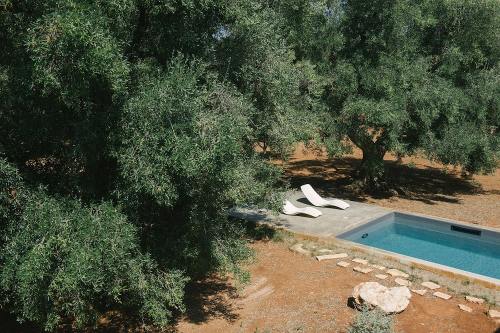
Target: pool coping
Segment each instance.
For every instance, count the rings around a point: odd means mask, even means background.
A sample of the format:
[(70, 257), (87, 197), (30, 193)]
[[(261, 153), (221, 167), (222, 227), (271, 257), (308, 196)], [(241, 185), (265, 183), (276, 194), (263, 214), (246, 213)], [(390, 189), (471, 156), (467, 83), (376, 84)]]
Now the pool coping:
[(444, 218), (423, 214), (397, 210), (393, 210), (382, 216), (378, 217), (349, 229), (340, 234), (335, 236), (335, 241), (349, 247), (371, 255), (377, 255), (385, 257), (392, 260), (395, 260), (403, 264), (430, 271), (456, 279), (461, 280), (467, 280), (474, 283), (480, 284), (486, 287), (500, 291), (500, 279), (490, 277), (470, 272), (444, 265), (413, 257), (397, 253), (339, 238), (339, 236), (349, 233), (367, 226), (368, 225), (377, 223), (391, 215), (398, 213), (408, 215), (450, 223), (476, 229), (485, 230), (496, 233), (500, 233), (500, 230), (496, 228), (481, 226), (475, 224)]

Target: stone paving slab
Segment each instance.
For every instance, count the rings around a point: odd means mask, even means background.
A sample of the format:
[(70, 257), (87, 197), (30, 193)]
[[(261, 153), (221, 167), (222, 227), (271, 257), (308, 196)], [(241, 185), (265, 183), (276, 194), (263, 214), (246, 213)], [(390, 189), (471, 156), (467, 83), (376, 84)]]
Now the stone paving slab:
[(429, 289), (433, 290), (441, 288), (441, 286), (435, 283), (428, 281), (424, 281), (426, 282), (421, 283), (421, 285)]
[(411, 282), (407, 280), (401, 278), (397, 278), (393, 281), (399, 285), (408, 287), (411, 286)]
[(359, 272), (365, 274), (369, 273), (374, 270), (373, 269), (362, 267), (357, 266), (353, 268), (354, 271)]
[(341, 253), (337, 254), (331, 254), (316, 256), (316, 259), (319, 261), (326, 260), (339, 259), (348, 257), (348, 254), (346, 253)]
[(460, 309), (460, 310), (471, 313), (472, 312), (472, 308), (469, 307), (469, 306), (462, 304), (458, 304), (458, 306)]
[(410, 276), (408, 274), (396, 269), (390, 269), (386, 271), (386, 273), (394, 277), (398, 277), (407, 278)]
[[(393, 211), (378, 206), (346, 200), (339, 198), (349, 203), (350, 207), (345, 210), (329, 207), (317, 207), (324, 215), (314, 218), (299, 215), (291, 216), (282, 214), (274, 215), (270, 212), (265, 210), (248, 209), (240, 208), (231, 210), (231, 216), (251, 221), (268, 224), (272, 226), (284, 229), (301, 234), (319, 237), (334, 237), (346, 231), (368, 222), (376, 218), (386, 215)], [(286, 198), (294, 205), (301, 208), (311, 206), (300, 191), (288, 192)]]
[(290, 251), (291, 250), (298, 253), (306, 255), (310, 255), (310, 251), (307, 250), (302, 247), (304, 245), (300, 243), (298, 243), (290, 247)]
[(488, 312), (488, 314), (491, 318), (498, 319), (500, 318), (500, 311), (494, 310), (495, 309), (490, 309)]
[(484, 299), (471, 296), (465, 296), (465, 299), (470, 302), (478, 304), (480, 304), (484, 303)]
[(424, 296), (427, 292), (427, 290), (425, 289), (411, 289), (411, 291), (421, 296)]
[(337, 266), (344, 267), (344, 268), (350, 266), (350, 263), (348, 262), (343, 261), (339, 261), (338, 263), (337, 261)]
[(369, 266), (376, 269), (383, 271), (387, 269), (385, 268), (387, 267), (379, 265), (375, 264), (370, 264)]
[(363, 259), (359, 258), (355, 258), (353, 259), (352, 260), (352, 261), (359, 264), (366, 265), (368, 264), (368, 260)]
[(437, 291), (439, 292), (435, 292), (432, 294), (436, 297), (446, 300), (450, 299), (453, 296)]

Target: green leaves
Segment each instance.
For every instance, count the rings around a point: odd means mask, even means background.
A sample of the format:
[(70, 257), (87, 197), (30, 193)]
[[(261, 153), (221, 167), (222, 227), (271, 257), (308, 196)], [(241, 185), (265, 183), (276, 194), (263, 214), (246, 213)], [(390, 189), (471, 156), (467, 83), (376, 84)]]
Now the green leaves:
[(101, 88), (100, 95), (106, 97), (116, 99), (122, 98), (126, 92), (126, 86), (128, 79), (128, 63), (123, 59), (119, 45), (115, 39), (105, 30), (105, 21), (92, 10), (81, 9), (58, 13), (50, 14), (37, 21), (34, 26), (30, 29), (27, 43), (28, 51), (33, 61), (34, 81), (41, 86), (46, 94), (60, 94), (65, 104), (71, 107), (79, 107), (82, 98), (88, 103), (102, 103), (93, 99), (97, 88)]
[[(145, 88), (132, 98), (126, 108), (122, 123), (121, 148), (116, 154), (121, 170), (122, 177), (131, 191), (149, 195), (162, 205), (172, 208), (181, 195), (185, 197), (202, 196), (202, 189), (212, 187), (206, 195), (220, 191), (220, 195), (224, 195), (224, 190), (231, 187), (234, 182), (234, 170), (250, 162), (254, 154), (248, 150), (248, 141), (251, 137), (248, 115), (253, 112), (251, 104), (235, 91), (210, 77), (201, 63), (175, 58), (163, 76), (145, 84)], [(222, 202), (217, 199), (213, 205), (231, 203), (222, 197)]]
[(492, 170), (498, 161), (499, 91), (499, 2), (494, 0), (460, 1), (380, 1), (281, 0), (277, 1), (155, 0), (52, 0), (48, 1), (3, 1), (0, 5), (0, 159), (0, 300), (22, 320), (33, 320), (50, 330), (69, 318), (82, 327), (110, 309), (126, 310), (158, 325), (164, 325), (173, 309), (181, 309), (185, 279), (216, 271), (246, 277), (239, 264), (252, 257), (239, 229), (228, 217), (228, 210), (235, 205), (265, 205), (276, 208), (282, 203), (275, 192), (281, 171), (267, 162), (272, 157), (286, 158), (297, 141), (323, 140), (332, 156), (347, 152), (346, 136), (365, 150), (365, 170), (378, 180), (383, 171), (382, 157), (388, 150), (407, 155), (422, 149), (434, 159), (461, 165), (471, 172)]
[[(440, 1), (436, 2), (399, 0), (390, 2), (384, 1), (349, 1), (340, 5), (340, 19), (335, 33), (330, 31), (332, 36), (341, 35), (337, 40), (344, 40), (339, 50), (328, 57), (318, 57), (318, 43), (301, 52), (317, 63), (316, 68), (329, 78), (324, 100), (328, 107), (323, 128), (324, 139), (333, 155), (342, 151), (341, 147), (330, 144), (332, 140), (341, 140), (345, 135), (362, 150), (366, 159), (377, 157), (381, 159), (387, 150), (401, 155), (410, 154), (422, 150), (443, 162), (462, 166), (467, 170), (491, 170), (498, 160), (497, 145), (497, 116), (500, 112), (495, 97), (499, 94), (492, 90), (497, 80), (496, 71), (499, 59), (500, 4), (492, 1)], [(299, 25), (305, 30), (302, 35), (307, 36), (318, 29), (310, 25)], [(464, 139), (460, 146), (456, 140), (461, 136), (466, 136), (475, 140)], [(330, 45), (322, 45), (322, 52), (332, 52)], [(383, 165), (381, 161), (362, 162), (371, 165)], [(316, 1), (311, 7), (325, 5), (320, 1)], [(302, 48), (304, 44), (298, 41), (295, 46)], [(330, 26), (323, 22), (323, 30)]]
[[(149, 230), (147, 245), (163, 264), (187, 268), (190, 274), (196, 275), (212, 271), (232, 272), (241, 276), (239, 263), (248, 258), (250, 252), (240, 240), (241, 235), (227, 219), (227, 210), (235, 205), (250, 205), (269, 201), (271, 189), (280, 176), (275, 168), (266, 164), (253, 149), (253, 136), (250, 117), (255, 111), (251, 103), (228, 84), (218, 81), (200, 61), (189, 61), (180, 56), (173, 59), (168, 68), (157, 76), (144, 80), (143, 86), (125, 107), (120, 129), (120, 145), (115, 153), (120, 171), (121, 186), (117, 190), (117, 197), (123, 205), (130, 208), (139, 207), (131, 212), (138, 224)], [(152, 221), (151, 226), (146, 225), (148, 221)]]
[(98, 317), (111, 309), (122, 309), (136, 311), (149, 321), (158, 325), (166, 324), (173, 308), (182, 309), (182, 290), (186, 279), (179, 271), (173, 270), (167, 273), (160, 271), (150, 257), (141, 253), (138, 244), (137, 231), (117, 209), (107, 203), (85, 207), (73, 200), (52, 198), (42, 191), (27, 194), (28, 198), (16, 223), (11, 223), (2, 238), (3, 244), (0, 257), (0, 292), (4, 303), (22, 318), (42, 324), (46, 330), (54, 330), (68, 317), (74, 318), (77, 327), (93, 325)]
[(234, 83), (242, 93), (250, 99), (255, 107), (250, 118), (254, 137), (253, 141), (259, 144), (264, 151), (273, 153), (281, 158), (287, 158), (294, 144), (298, 141), (307, 141), (317, 136), (318, 114), (322, 106), (319, 102), (323, 83), (311, 63), (307, 61), (298, 61), (293, 51), (284, 41), (287, 31), (286, 23), (278, 8), (263, 3), (257, 10), (250, 5), (242, 7), (228, 28), (230, 35), (218, 42), (217, 54), (218, 69)]

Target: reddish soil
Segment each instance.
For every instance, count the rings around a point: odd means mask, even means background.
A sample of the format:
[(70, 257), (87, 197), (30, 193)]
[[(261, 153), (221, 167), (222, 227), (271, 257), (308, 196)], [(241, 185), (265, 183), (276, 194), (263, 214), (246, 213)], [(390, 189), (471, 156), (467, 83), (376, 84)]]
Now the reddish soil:
[[(257, 254), (256, 262), (249, 267), (253, 282), (238, 295), (230, 282), (218, 281), (216, 292), (205, 295), (194, 317), (189, 313), (176, 327), (179, 332), (345, 332), (356, 311), (346, 304), (355, 284), (367, 281), (374, 281), (373, 277), (353, 272), (351, 268), (340, 268), (333, 262), (318, 262), (308, 257), (290, 252), (285, 245), (268, 242), (258, 242), (253, 245)], [(362, 195), (350, 189), (351, 174), (360, 162), (361, 152), (356, 150), (344, 158), (329, 160), (324, 153), (319, 155), (298, 149), (286, 166), (286, 174), (293, 189), (305, 183), (311, 184), (325, 194), (379, 205), (390, 208), (444, 217), (494, 227), (500, 227), (500, 169), (492, 175), (475, 176), (471, 179), (462, 178), (459, 171), (419, 157), (406, 158), (398, 162), (393, 156), (387, 155), (386, 164), (390, 175), (397, 186), (398, 196), (376, 196)], [(429, 296), (420, 296), (414, 294), (408, 307), (404, 312), (395, 316), (396, 332), (413, 333), (500, 333), (500, 327), (484, 314), (489, 306), (466, 303), (461, 296), (454, 295), (451, 300), (445, 301)], [(473, 313), (466, 313), (458, 309), (459, 302), (473, 307)]]
[(361, 195), (350, 189), (351, 175), (360, 162), (362, 153), (356, 148), (352, 154), (336, 159), (328, 159), (325, 153), (317, 155), (300, 147), (287, 164), (286, 173), (292, 187), (297, 188), (306, 182), (321, 190), (325, 194), (375, 204), (393, 209), (414, 212), (448, 218), (488, 226), (500, 228), (500, 168), (493, 175), (476, 175), (469, 179), (462, 178), (459, 170), (419, 157), (403, 158), (402, 163), (397, 162), (395, 157), (388, 154), (385, 159), (388, 172), (399, 193), (397, 196), (377, 196)]
[[(335, 265), (335, 261), (319, 262), (309, 257), (291, 252), (283, 243), (258, 242), (253, 245), (257, 253), (257, 261), (249, 267), (252, 274), (252, 283), (243, 290), (237, 299), (235, 289), (224, 289), (214, 294), (205, 296), (194, 316), (188, 312), (187, 316), (176, 327), (179, 332), (345, 332), (357, 311), (348, 306), (347, 302), (355, 285), (362, 282), (373, 281), (373, 277), (354, 272), (350, 268), (342, 268)], [(403, 312), (395, 316), (396, 331), (407, 333), (489, 333), (500, 332), (494, 322), (486, 316), (487, 306), (467, 303), (459, 295), (445, 302), (429, 295), (423, 296), (413, 294), (408, 308)], [(473, 313), (466, 313), (458, 309), (458, 303), (466, 304), (473, 308)], [(390, 280), (382, 283), (391, 286)]]
[[(248, 267), (252, 275), (252, 283), (242, 290), (237, 290), (231, 281), (214, 278), (197, 283), (189, 293), (190, 297), (187, 312), (174, 327), (170, 327), (167, 331), (190, 332), (345, 332), (357, 312), (346, 304), (354, 286), (361, 282), (374, 281), (375, 277), (354, 272), (349, 268), (339, 268), (334, 261), (319, 262), (309, 257), (290, 252), (285, 243), (259, 241), (251, 245), (256, 251), (256, 261)], [(340, 159), (328, 160), (324, 153), (318, 156), (299, 150), (287, 164), (287, 176), (293, 189), (305, 183), (310, 183), (324, 194), (376, 204), (394, 209), (417, 212), (500, 228), (500, 170), (489, 176), (475, 176), (471, 179), (461, 179), (459, 171), (421, 158), (406, 158), (400, 163), (392, 156), (387, 156), (387, 166), (391, 176), (397, 185), (398, 196), (376, 196), (362, 195), (350, 189), (351, 174), (360, 161), (360, 151)], [(395, 316), (396, 332), (404, 333), (500, 333), (500, 327), (485, 314), (489, 306), (466, 303), (461, 296), (455, 295), (448, 302), (428, 295), (424, 296), (413, 294), (410, 304), (404, 312)], [(145, 331), (126, 327), (118, 319), (101, 327), (100, 332), (128, 332)], [(10, 318), (4, 320), (0, 312), (0, 332), (7, 327), (7, 332), (28, 332), (23, 328), (18, 328)], [(457, 308), (460, 302), (473, 308), (473, 313), (466, 313)], [(392, 285), (389, 280), (384, 285)]]

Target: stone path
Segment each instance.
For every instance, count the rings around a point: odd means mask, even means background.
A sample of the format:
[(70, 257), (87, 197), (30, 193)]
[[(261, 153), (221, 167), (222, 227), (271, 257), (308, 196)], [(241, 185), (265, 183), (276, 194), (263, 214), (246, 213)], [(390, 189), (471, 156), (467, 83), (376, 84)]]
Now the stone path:
[(425, 289), (411, 289), (411, 291), (421, 296), (424, 296), (427, 292), (427, 290)]
[(421, 283), (421, 285), (427, 288), (432, 290), (441, 288), (441, 286), (435, 283), (428, 281)]
[(473, 303), (480, 304), (484, 303), (484, 299), (471, 296), (467, 296), (469, 295), (465, 296), (465, 299), (468, 301)]
[(316, 259), (319, 261), (325, 260), (338, 259), (345, 258), (349, 256), (345, 253), (340, 253), (338, 254), (332, 254), (316, 256)]
[(433, 295), (434, 296), (445, 300), (449, 300), (452, 296), (442, 292), (436, 291), (438, 292), (434, 292)]
[(472, 312), (472, 308), (469, 307), (469, 306), (461, 304), (458, 304), (458, 307), (463, 311), (471, 313)]
[(337, 266), (344, 267), (344, 268), (350, 266), (350, 263), (343, 261), (339, 261), (338, 263), (337, 261)]
[[(393, 282), (398, 285), (406, 287), (410, 287), (413, 283), (409, 279), (409, 274), (397, 269), (391, 268), (387, 269), (386, 267), (371, 262), (365, 259), (356, 257), (349, 260), (358, 264), (358, 266), (354, 266), (352, 270), (357, 274), (360, 273), (369, 276), (371, 272), (375, 278), (386, 281), (390, 277), (394, 279)], [(453, 296), (440, 291), (435, 290), (443, 288), (438, 284), (431, 281), (425, 281), (419, 284), (426, 289), (410, 289), (411, 292), (423, 297), (426, 295), (429, 290), (433, 291), (432, 296), (446, 301), (450, 300)], [(344, 252), (334, 254), (335, 250), (323, 249), (317, 252), (330, 254), (315, 257), (318, 261), (340, 259), (345, 259), (349, 257), (349, 254)], [(489, 309), (488, 314), (494, 321), (500, 324), (500, 310)], [(300, 243), (293, 245), (290, 249), (302, 254), (310, 255), (310, 251), (304, 249)], [(484, 304), (484, 299), (468, 295), (464, 297), (467, 302), (477, 304)], [(457, 304), (460, 310), (470, 313), (474, 311), (471, 307), (465, 304)], [(351, 263), (344, 260), (340, 260), (336, 262), (336, 266), (343, 268), (349, 267)], [(272, 290), (261, 291), (262, 296), (267, 292), (272, 292)], [(376, 273), (383, 270), (385, 274)], [(258, 298), (261, 295), (257, 294)]]

